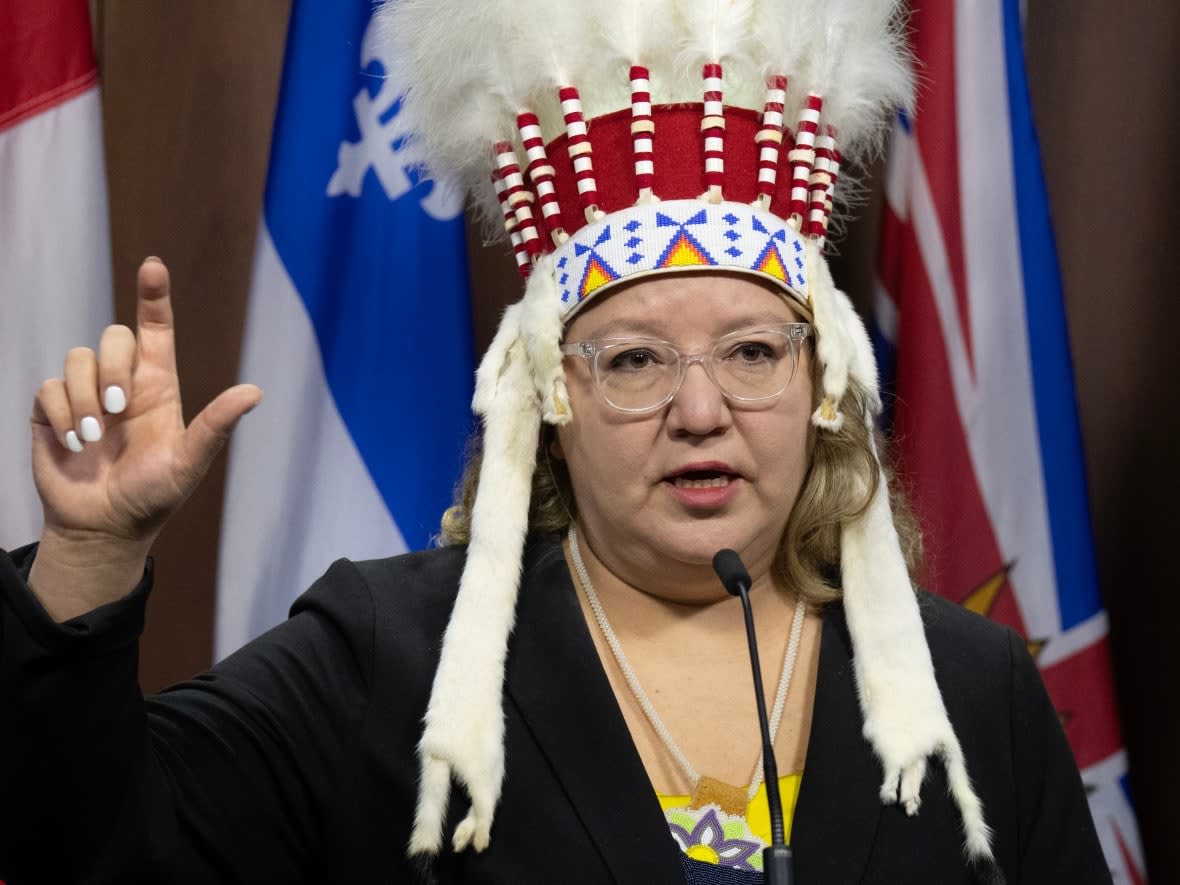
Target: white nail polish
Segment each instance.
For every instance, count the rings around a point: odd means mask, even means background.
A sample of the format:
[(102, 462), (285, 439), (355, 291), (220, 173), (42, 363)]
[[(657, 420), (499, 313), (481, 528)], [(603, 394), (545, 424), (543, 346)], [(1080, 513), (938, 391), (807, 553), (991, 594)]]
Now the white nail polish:
[(126, 397), (122, 388), (116, 385), (112, 385), (107, 387), (104, 393), (104, 408), (110, 414), (118, 414), (123, 412), (126, 407)]
[(86, 416), (81, 419), (79, 426), (81, 438), (86, 442), (96, 442), (102, 439), (102, 431), (101, 426), (96, 418), (92, 416)]
[(81, 453), (83, 450), (83, 446), (78, 437), (77, 433), (71, 429), (65, 435), (65, 440), (67, 448), (72, 452), (77, 453)]

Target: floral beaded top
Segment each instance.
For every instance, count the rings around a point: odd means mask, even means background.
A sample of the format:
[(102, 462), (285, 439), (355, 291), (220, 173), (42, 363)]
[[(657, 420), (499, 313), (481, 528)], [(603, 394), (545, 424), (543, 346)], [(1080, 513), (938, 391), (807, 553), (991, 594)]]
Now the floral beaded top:
[[(713, 803), (693, 808), (691, 796), (657, 794), (673, 837), (684, 855), (689, 859), (735, 870), (759, 873), (762, 869), (762, 850), (770, 844), (771, 834), (766, 789), (763, 783), (748, 804), (744, 815), (729, 813)], [(783, 810), (785, 836), (788, 844), (802, 773), (779, 777), (779, 787)]]

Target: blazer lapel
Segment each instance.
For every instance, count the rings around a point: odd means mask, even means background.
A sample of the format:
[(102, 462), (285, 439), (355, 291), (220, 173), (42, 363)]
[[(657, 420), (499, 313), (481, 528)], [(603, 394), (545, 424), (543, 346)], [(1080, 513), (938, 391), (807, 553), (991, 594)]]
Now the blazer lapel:
[(882, 769), (862, 734), (862, 721), (853, 669), (851, 643), (841, 605), (832, 602), (825, 611), (815, 697), (809, 742), (792, 832), (792, 843), (798, 881), (831, 884), (860, 882), (866, 867), (881, 813), (879, 790)]
[(683, 877), (677, 849), (590, 636), (558, 542), (532, 544), (526, 555), (515, 631), (509, 654), (506, 689), (535, 737), (616, 881), (641, 883), (681, 881)]

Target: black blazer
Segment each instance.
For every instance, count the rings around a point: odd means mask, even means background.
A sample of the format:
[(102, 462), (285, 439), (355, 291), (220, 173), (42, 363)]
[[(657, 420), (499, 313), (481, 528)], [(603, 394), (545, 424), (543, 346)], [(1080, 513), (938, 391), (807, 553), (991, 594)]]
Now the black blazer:
[[(423, 872), (404, 857), (416, 796), (416, 742), (464, 557), (460, 547), (365, 563), (338, 562), (294, 606), (291, 619), (201, 676), (144, 702), (135, 687), (136, 645), (151, 577), (127, 599), (64, 625), (52, 624), (23, 584), (32, 549), (0, 558), (0, 777), (0, 878), (13, 885), (29, 882), (413, 882)], [(430, 871), (443, 883), (682, 883), (679, 855), (592, 643), (556, 537), (535, 538), (528, 548), (506, 679), (506, 780), (487, 852), (444, 853)], [(935, 597), (921, 599), (938, 678), (1009, 883), (1109, 883), (1078, 773), (1034, 665), (1016, 635)], [(825, 612), (812, 730), (793, 831), (797, 883), (954, 883), (974, 881), (962, 858), (959, 821), (940, 767), (931, 766), (916, 817), (879, 802), (880, 767), (863, 737), (844, 613), (837, 603)], [(467, 811), (459, 788), (452, 799), (448, 833)]]

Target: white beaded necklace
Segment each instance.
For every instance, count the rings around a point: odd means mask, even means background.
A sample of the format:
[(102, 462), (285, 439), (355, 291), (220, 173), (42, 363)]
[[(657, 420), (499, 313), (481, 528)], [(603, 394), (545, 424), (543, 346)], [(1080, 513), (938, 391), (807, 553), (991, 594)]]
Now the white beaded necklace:
[[(622, 647), (608, 620), (585, 567), (580, 551), (575, 526), (571, 521), (567, 534), (572, 558), (578, 578), (597, 623), (630, 690), (665, 747), (695, 789), (701, 782), (701, 777), (675, 741), (641, 686), (623, 651)], [(770, 733), (772, 746), (780, 723), (798, 653), (806, 605), (800, 596), (793, 615), (789, 640), (771, 714)], [(763, 780), (763, 755), (760, 750), (747, 792), (747, 800), (751, 802)]]

